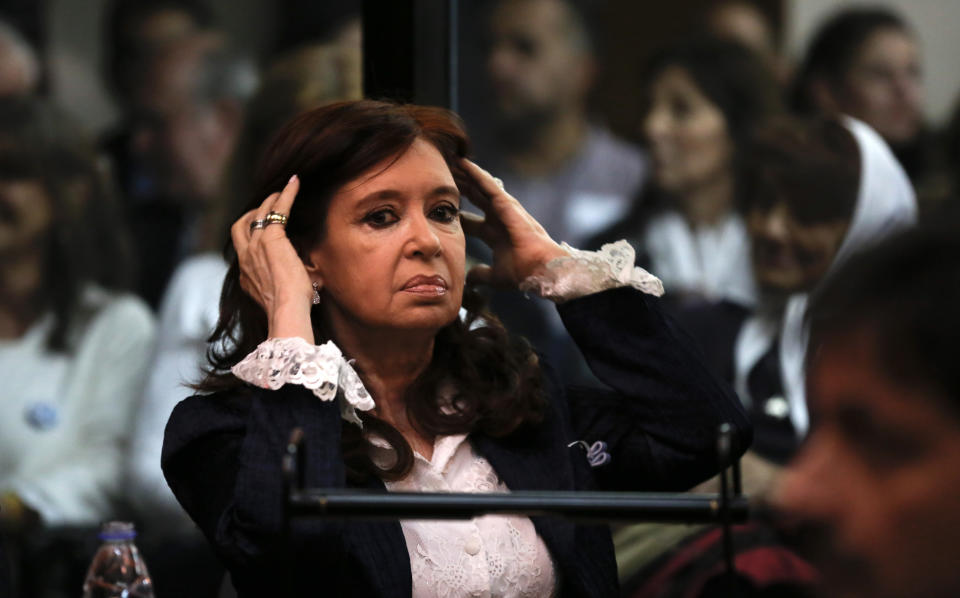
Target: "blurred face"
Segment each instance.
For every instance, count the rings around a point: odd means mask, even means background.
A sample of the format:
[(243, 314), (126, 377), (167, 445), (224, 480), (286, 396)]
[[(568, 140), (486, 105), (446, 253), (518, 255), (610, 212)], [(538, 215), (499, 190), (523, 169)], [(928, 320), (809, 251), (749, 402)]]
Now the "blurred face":
[(889, 142), (894, 144), (907, 142), (913, 139), (921, 127), (924, 96), (919, 50), (913, 38), (901, 31), (894, 29), (883, 29), (877, 31), (867, 38), (851, 65), (838, 101), (839, 109), (869, 123)]
[(775, 53), (775, 43), (771, 25), (757, 7), (747, 2), (732, 2), (723, 5), (711, 13), (708, 23), (711, 33), (723, 39), (728, 39), (741, 43), (763, 57), (767, 57)]
[(465, 241), (459, 218), (459, 193), (448, 167), (438, 150), (427, 141), (417, 140), (397, 161), (387, 167), (388, 161), (343, 187), (332, 199), (328, 210), (325, 239), (309, 254), (312, 265), (311, 274), (322, 283), (324, 294), (324, 307), (335, 332), (347, 327), (366, 330), (385, 330), (390, 329), (435, 331), (456, 319), (461, 305), (465, 274)]
[(680, 67), (669, 67), (656, 78), (651, 87), (650, 108), (643, 122), (643, 129), (650, 147), (656, 181), (661, 188), (674, 193), (684, 193), (729, 174), (732, 156), (732, 145), (723, 113), (699, 89), (687, 72)]
[(792, 215), (786, 202), (778, 201), (769, 209), (754, 208), (748, 212), (746, 222), (751, 241), (753, 267), (756, 280), (762, 289), (779, 293), (791, 293), (810, 290), (827, 272), (844, 238), (848, 225), (846, 220), (811, 223), (803, 223)]
[(960, 419), (942, 407), (948, 399), (912, 384), (904, 385), (887, 377), (876, 358), (874, 338), (862, 331), (831, 339), (813, 361), (808, 377), (808, 396), (815, 425), (798, 458), (788, 468), (774, 496), (775, 504), (811, 531), (817, 531), (822, 544), (815, 556), (823, 571), (825, 586), (836, 596), (883, 598), (928, 598), (960, 595), (960, 550), (957, 546), (960, 524)]
[(0, 256), (15, 257), (19, 252), (28, 251), (35, 252), (42, 246), (52, 222), (53, 214), (52, 206), (44, 188), (40, 183), (30, 180), (0, 181)]
[(572, 29), (567, 7), (557, 0), (502, 0), (496, 7), (491, 19), (491, 46), (487, 62), (487, 70), (494, 89), (496, 105), (501, 116), (507, 120), (546, 119), (567, 107), (580, 104), (589, 86), (590, 59), (585, 48), (579, 47)]
[(208, 200), (216, 195), (226, 162), (232, 150), (234, 137), (230, 124), (219, 106), (213, 102), (201, 101), (195, 94), (195, 84), (203, 47), (199, 46), (172, 53), (159, 61), (155, 66), (143, 89), (139, 89), (133, 139), (133, 150), (149, 168), (152, 175), (156, 177), (161, 192), (170, 198), (193, 200)]

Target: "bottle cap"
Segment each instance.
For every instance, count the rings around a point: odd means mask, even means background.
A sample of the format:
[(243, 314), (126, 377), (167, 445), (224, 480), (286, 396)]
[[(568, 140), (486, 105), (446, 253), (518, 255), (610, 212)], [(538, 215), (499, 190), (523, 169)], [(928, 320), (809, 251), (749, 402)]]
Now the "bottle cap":
[(131, 540), (136, 537), (136, 532), (133, 523), (117, 521), (112, 521), (103, 524), (98, 537), (104, 541)]

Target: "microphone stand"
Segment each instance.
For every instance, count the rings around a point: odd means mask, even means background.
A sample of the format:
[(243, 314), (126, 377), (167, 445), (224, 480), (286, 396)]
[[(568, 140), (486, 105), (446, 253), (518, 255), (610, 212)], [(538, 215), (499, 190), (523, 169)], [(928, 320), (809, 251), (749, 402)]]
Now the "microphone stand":
[(731, 525), (749, 520), (749, 503), (742, 491), (739, 461), (733, 460), (732, 427), (724, 423), (718, 431), (717, 447), (721, 491), (716, 494), (567, 491), (512, 491), (508, 493), (441, 493), (377, 492), (368, 490), (304, 488), (304, 453), (300, 450), (303, 439), (302, 429), (296, 428), (291, 432), (282, 463), (284, 486), (284, 533), (289, 537), (292, 520), (304, 518), (323, 519), (469, 519), (487, 514), (504, 514), (533, 516), (546, 515), (563, 517), (579, 522), (604, 523), (614, 521), (702, 524), (716, 523), (722, 527), (724, 560), (732, 597), (737, 594)]

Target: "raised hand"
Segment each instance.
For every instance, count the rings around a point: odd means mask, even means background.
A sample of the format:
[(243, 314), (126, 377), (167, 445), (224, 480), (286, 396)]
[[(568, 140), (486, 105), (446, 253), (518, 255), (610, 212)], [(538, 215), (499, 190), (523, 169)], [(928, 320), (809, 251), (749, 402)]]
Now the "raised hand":
[(568, 255), (566, 251), (553, 241), (542, 226), (526, 211), (518, 201), (504, 190), (500, 181), (471, 161), (464, 159), (461, 164), (479, 186), (483, 194), (470, 198), (484, 213), (484, 217), (461, 211), (461, 219), (465, 233), (478, 237), (493, 250), (493, 261), (492, 265), (477, 265), (468, 272), (468, 281), (475, 284), (489, 284), (494, 286), (515, 288), (525, 279), (539, 270), (554, 258)]
[(312, 283), (305, 267), (286, 235), (283, 225), (267, 222), (271, 214), (288, 216), (299, 188), (299, 179), (294, 175), (281, 192), (270, 194), (257, 209), (247, 212), (231, 226), (231, 236), (238, 256), (241, 286), (264, 310), (268, 318), (268, 336), (272, 338), (300, 336), (312, 344), (314, 340), (310, 317), (313, 291)]

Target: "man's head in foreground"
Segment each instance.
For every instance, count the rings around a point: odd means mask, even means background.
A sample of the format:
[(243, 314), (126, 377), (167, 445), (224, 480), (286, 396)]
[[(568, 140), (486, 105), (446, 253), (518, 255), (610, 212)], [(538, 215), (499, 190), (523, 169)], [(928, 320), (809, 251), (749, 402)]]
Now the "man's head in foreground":
[(832, 275), (812, 304), (807, 393), (813, 421), (812, 431), (797, 459), (789, 466), (773, 500), (810, 543), (811, 555), (821, 568), (829, 595), (922, 598), (960, 596), (960, 406), (960, 370), (956, 358), (960, 324), (960, 230), (920, 229), (898, 236), (848, 261)]

